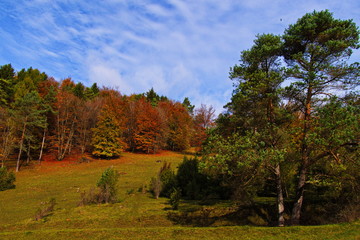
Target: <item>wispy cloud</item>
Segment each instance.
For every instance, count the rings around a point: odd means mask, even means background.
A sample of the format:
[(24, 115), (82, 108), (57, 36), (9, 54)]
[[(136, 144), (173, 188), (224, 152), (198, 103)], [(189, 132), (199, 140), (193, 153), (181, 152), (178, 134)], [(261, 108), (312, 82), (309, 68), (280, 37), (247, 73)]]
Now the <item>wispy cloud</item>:
[[(211, 104), (220, 112), (224, 104), (229, 101), (232, 90), (232, 84), (228, 77), (229, 68), (237, 63), (241, 51), (249, 48), (257, 33), (270, 33), (281, 34), (287, 26), (306, 13), (315, 10), (328, 9), (335, 13), (335, 17), (346, 19), (351, 18), (359, 25), (360, 4), (352, 0), (334, 1), (306, 0), (300, 1), (270, 0), (246, 0), (242, 1), (224, 0), (164, 0), (160, 1), (150, 0), (131, 0), (127, 1), (111, 0), (106, 1), (84, 0), (73, 1), (53, 0), (3, 0), (0, 4), (0, 33), (2, 37), (0, 41), (0, 64), (12, 63), (16, 67), (36, 67), (59, 79), (70, 76), (76, 81), (81, 81), (88, 85), (95, 82), (105, 86), (116, 87), (123, 93), (127, 94), (143, 92), (152, 87), (161, 94), (180, 101), (187, 95), (199, 107), (201, 103)], [(358, 51), (354, 59), (359, 61)]]

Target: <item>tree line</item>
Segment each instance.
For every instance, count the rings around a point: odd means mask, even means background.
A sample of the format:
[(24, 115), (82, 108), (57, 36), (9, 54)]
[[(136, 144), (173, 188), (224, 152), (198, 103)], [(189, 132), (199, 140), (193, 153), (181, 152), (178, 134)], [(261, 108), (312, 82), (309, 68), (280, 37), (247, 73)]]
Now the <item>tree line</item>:
[(0, 67), (0, 132), (0, 149), (1, 167), (5, 166), (9, 160), (16, 160), (16, 172), (20, 169), (21, 165), (35, 160), (40, 162), (45, 152), (60, 161), (72, 153), (79, 152), (83, 154), (87, 152), (97, 157), (107, 159), (120, 156), (123, 150), (148, 153), (155, 153), (162, 149), (181, 151), (187, 149), (191, 146), (199, 146), (206, 137), (206, 128), (211, 125), (214, 114), (214, 109), (203, 104), (196, 110), (187, 97), (182, 103), (171, 100), (164, 96), (160, 96), (152, 89), (143, 94), (123, 95), (118, 91), (104, 87), (99, 89), (96, 83), (89, 87), (85, 87), (81, 82), (76, 83), (69, 78), (58, 81), (37, 69), (29, 68), (15, 72), (10, 63)]

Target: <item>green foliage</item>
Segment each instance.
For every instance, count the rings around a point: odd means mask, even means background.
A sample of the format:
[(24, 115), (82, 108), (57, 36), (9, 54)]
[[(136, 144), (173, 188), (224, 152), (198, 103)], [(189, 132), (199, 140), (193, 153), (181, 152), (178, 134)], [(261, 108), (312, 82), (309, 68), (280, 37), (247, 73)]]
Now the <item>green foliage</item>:
[(241, 65), (236, 65), (231, 69), (230, 78), (236, 81), (231, 102), (226, 105), (230, 112), (233, 113), (232, 120), (236, 125), (236, 131), (240, 131), (244, 134), (246, 131), (256, 129), (256, 131), (266, 128), (269, 123), (274, 124), (276, 118), (279, 114), (277, 111), (280, 100), (279, 94), (280, 86), (284, 79), (283, 74), (280, 68), (280, 58), (282, 47), (282, 43), (279, 36), (268, 34), (258, 35), (254, 42), (254, 46), (250, 49), (242, 52), (241, 57)]
[(46, 81), (48, 77), (44, 72), (42, 73), (37, 69), (29, 68), (27, 70), (23, 69), (17, 73), (17, 81), (14, 87), (14, 97), (15, 99), (24, 97), (27, 94), (31, 92), (38, 92), (40, 84)]
[(92, 154), (97, 157), (108, 159), (120, 156), (121, 153), (125, 145), (122, 139), (122, 132), (119, 124), (116, 118), (112, 112), (108, 109), (103, 109), (99, 116), (99, 120), (96, 126), (93, 130), (92, 144), (93, 148)]
[(6, 106), (8, 103), (10, 99), (12, 91), (11, 84), (10, 80), (0, 78), (0, 106)]
[(90, 88), (86, 88), (84, 94), (86, 99), (91, 99), (89, 100), (96, 98), (94, 97), (98, 96), (100, 91), (96, 83), (94, 83)]
[(0, 191), (3, 191), (9, 189), (13, 189), (15, 188), (15, 184), (14, 183), (16, 179), (15, 175), (13, 172), (9, 172), (6, 167), (1, 167), (0, 170)]
[(14, 78), (15, 74), (15, 72), (12, 66), (10, 65), (12, 64), (8, 64), (0, 66), (0, 79), (11, 80)]
[(171, 192), (169, 202), (173, 209), (173, 210), (177, 210), (178, 209), (181, 197), (181, 190), (177, 188), (173, 188)]
[(172, 191), (177, 185), (176, 178), (175, 174), (171, 168), (171, 164), (170, 163), (164, 162), (164, 163), (160, 169), (156, 177), (152, 177), (150, 182), (151, 190), (154, 195), (154, 196), (157, 200), (159, 196), (167, 197), (169, 198)]
[(164, 164), (160, 170), (159, 172), (159, 176), (161, 183), (162, 187), (160, 195), (164, 197), (170, 197), (173, 188), (177, 186), (176, 176), (174, 172), (171, 168), (171, 164), (166, 162), (164, 162)]
[(182, 103), (183, 106), (187, 109), (190, 114), (194, 114), (193, 113), (195, 106), (196, 105), (192, 105), (188, 97), (185, 97)]
[[(334, 60), (338, 58), (350, 56), (352, 52), (351, 52), (350, 48), (357, 48), (359, 39), (359, 31), (355, 24), (352, 20), (342, 20), (334, 19), (331, 13), (327, 10), (317, 12), (307, 13), (294, 24), (289, 26), (283, 37), (285, 42), (284, 49), (284, 53), (287, 60), (305, 60), (305, 64), (315, 60), (317, 62), (321, 61), (325, 59)], [(320, 68), (327, 65), (326, 61), (317, 66)]]
[(221, 192), (220, 189), (219, 182), (204, 174), (200, 172), (199, 165), (199, 161), (197, 157), (191, 158), (184, 157), (183, 162), (179, 164), (178, 169), (176, 176), (178, 187), (181, 191), (182, 196), (187, 199), (200, 200), (209, 197), (218, 197), (216, 198), (222, 197), (223, 191), (226, 192), (226, 187), (222, 188)]
[(221, 180), (222, 184), (230, 188), (234, 198), (243, 201), (247, 201), (253, 198), (256, 192), (262, 187), (265, 168), (264, 167), (264, 143), (256, 141), (256, 135), (249, 134), (244, 136), (235, 133), (226, 139), (218, 135), (213, 135), (208, 139), (207, 144), (204, 148), (203, 153), (204, 155), (201, 161), (201, 167), (206, 174), (213, 177)]
[(13, 90), (15, 72), (11, 65), (12, 64), (5, 64), (7, 65), (0, 66), (0, 106), (2, 105), (4, 106), (8, 104), (9, 104), (13, 94), (14, 88)]
[(147, 93), (146, 91), (145, 96), (148, 102), (150, 102), (152, 106), (156, 106), (157, 104), (160, 100), (160, 96), (155, 92), (153, 88), (151, 88)]
[(109, 167), (103, 172), (101, 177), (97, 183), (97, 186), (100, 190), (100, 197), (99, 202), (102, 203), (113, 203), (117, 202), (117, 186), (119, 178), (119, 174), (113, 167)]
[[(331, 127), (336, 127), (341, 121), (336, 120), (337, 123), (328, 118), (329, 122), (323, 118), (319, 121), (314, 121), (316, 112), (312, 110), (321, 107), (324, 97), (332, 93), (334, 88), (339, 92), (359, 84), (359, 63), (348, 65), (346, 62), (352, 54), (352, 50), (359, 47), (359, 30), (353, 20), (345, 20), (335, 19), (328, 10), (319, 12), (315, 11), (305, 15), (287, 29), (283, 35), (284, 43), (284, 56), (289, 68), (286, 72), (288, 76), (298, 80), (293, 82), (287, 87), (284, 95), (291, 101), (302, 114), (299, 124), (295, 124), (294, 128), (297, 132), (295, 142), (295, 149), (299, 154), (296, 160), (299, 165), (297, 190), (295, 202), (293, 209), (292, 220), (293, 224), (299, 224), (305, 188), (307, 178), (313, 178), (307, 174), (316, 169), (318, 165), (331, 156), (338, 160), (341, 152), (345, 155), (342, 149), (353, 140), (349, 139), (341, 144), (341, 137), (348, 134), (346, 128), (340, 128), (337, 132)], [(327, 128), (331, 128), (319, 134), (318, 130)], [(329, 136), (328, 133), (336, 133), (336, 136)], [(328, 143), (328, 139), (334, 141)]]
[(85, 97), (85, 87), (80, 81), (79, 84), (78, 82), (72, 90), (74, 95), (81, 99), (84, 99)]

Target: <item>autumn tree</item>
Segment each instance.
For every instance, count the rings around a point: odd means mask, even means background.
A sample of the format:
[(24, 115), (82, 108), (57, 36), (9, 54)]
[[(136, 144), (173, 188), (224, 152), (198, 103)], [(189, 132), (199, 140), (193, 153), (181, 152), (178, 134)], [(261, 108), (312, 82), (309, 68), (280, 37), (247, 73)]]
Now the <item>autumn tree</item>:
[(66, 79), (61, 82), (60, 88), (56, 96), (56, 105), (54, 110), (56, 111), (56, 127), (53, 139), (52, 140), (53, 144), (53, 148), (55, 148), (57, 160), (63, 160), (64, 157), (71, 152), (79, 116), (78, 117), (79, 112), (78, 109), (80, 105), (80, 99), (75, 96), (72, 91), (75, 85), (71, 79)]
[(359, 82), (359, 68), (357, 64), (347, 65), (346, 60), (352, 55), (352, 49), (358, 48), (359, 35), (359, 31), (355, 24), (352, 20), (344, 20), (334, 19), (331, 13), (327, 10), (318, 12), (316, 11), (306, 14), (295, 23), (287, 28), (283, 36), (284, 42), (284, 55), (289, 67), (288, 75), (296, 80), (287, 89), (288, 98), (293, 101), (298, 103), (301, 113), (302, 125), (300, 131), (301, 136), (298, 149), (300, 168), (299, 166), (297, 191), (294, 206), (292, 212), (292, 224), (299, 224), (303, 202), (308, 172), (310, 167), (316, 162), (330, 153), (314, 148), (311, 140), (314, 123), (314, 110), (320, 102), (322, 96), (332, 94), (334, 89), (338, 91), (342, 89), (346, 89)]
[(77, 133), (78, 137), (77, 137), (76, 141), (80, 148), (82, 154), (83, 154), (88, 150), (90, 150), (92, 134), (92, 129), (95, 128), (96, 124), (98, 120), (98, 116), (101, 111), (102, 106), (103, 104), (102, 99), (98, 98), (93, 98), (95, 99), (84, 101), (82, 101), (82, 103), (79, 107), (79, 118), (78, 122)]
[(187, 109), (183, 105), (178, 102), (166, 101), (162, 101), (164, 102), (159, 103), (159, 108), (164, 115), (163, 119), (166, 119), (166, 126), (163, 127), (163, 129), (166, 129), (166, 138), (167, 148), (174, 151), (180, 151), (185, 150), (190, 147), (190, 139), (192, 135), (191, 133), (192, 127), (192, 119)]
[(122, 138), (123, 131), (120, 123), (114, 111), (112, 111), (110, 105), (105, 105), (101, 111), (98, 121), (95, 128), (93, 128), (92, 145), (93, 149), (92, 154), (95, 156), (108, 159), (120, 156), (122, 151), (125, 149), (125, 144)]
[(194, 127), (194, 131), (192, 139), (192, 146), (195, 146), (200, 147), (202, 143), (206, 140), (207, 136), (207, 130), (212, 127), (214, 126), (215, 122), (214, 123), (215, 109), (211, 106), (207, 107), (205, 104), (201, 104), (200, 108), (195, 109), (194, 115), (193, 117)]
[(134, 141), (136, 150), (142, 151), (148, 153), (155, 153), (161, 148), (162, 138), (161, 120), (158, 112), (151, 104), (151, 103), (146, 101), (142, 97), (136, 104), (138, 114), (136, 118), (136, 129), (134, 133)]

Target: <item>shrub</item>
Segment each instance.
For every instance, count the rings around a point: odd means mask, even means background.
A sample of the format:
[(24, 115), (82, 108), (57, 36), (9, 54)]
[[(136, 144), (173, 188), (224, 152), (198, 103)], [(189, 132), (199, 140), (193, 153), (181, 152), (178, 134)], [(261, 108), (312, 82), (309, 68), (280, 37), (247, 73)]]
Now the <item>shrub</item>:
[(95, 193), (95, 191), (94, 187), (91, 187), (88, 193), (85, 191), (83, 191), (80, 195), (80, 201), (78, 205), (81, 206), (93, 204), (95, 204), (99, 203), (99, 193)]
[(85, 191), (81, 193), (80, 197), (80, 201), (78, 205), (80, 206), (92, 204), (111, 203), (113, 203), (117, 202), (117, 186), (119, 175), (119, 173), (112, 167), (108, 167), (102, 174), (102, 175), (97, 183), (98, 191), (97, 193), (94, 188), (90, 188), (89, 192), (88, 193)]
[(197, 157), (188, 159), (187, 157), (184, 157), (183, 162), (179, 166), (178, 171), (176, 177), (180, 188), (184, 196), (189, 199), (200, 199), (204, 196), (204, 192), (208, 187), (207, 180), (206, 176), (199, 172), (198, 161)]
[(188, 199), (199, 200), (203, 200), (207, 198), (223, 198), (227, 193), (227, 188), (221, 186), (219, 180), (213, 179), (206, 175), (200, 172), (199, 167), (199, 161), (196, 157), (188, 159), (187, 157), (184, 157), (183, 162), (179, 165), (178, 170), (176, 176), (177, 186), (181, 189), (183, 197)]
[(14, 183), (16, 178), (15, 179), (15, 174), (12, 172), (8, 172), (6, 168), (5, 167), (1, 167), (0, 170), (0, 191), (5, 191), (3, 190), (11, 189), (15, 188), (15, 187)]
[(97, 186), (100, 190), (99, 195), (99, 203), (113, 203), (117, 201), (117, 186), (119, 175), (119, 173), (112, 167), (108, 167), (103, 173), (97, 184)]
[(164, 197), (168, 197), (169, 199), (171, 192), (172, 194), (173, 189), (177, 187), (176, 175), (175, 175), (174, 171), (171, 170), (170, 163), (168, 164), (165, 162), (163, 166), (160, 170), (159, 172), (159, 176), (162, 186), (161, 192), (160, 195)]
[(165, 161), (163, 165), (160, 169), (156, 177), (153, 177), (150, 182), (151, 190), (155, 198), (158, 199), (159, 196), (167, 197), (169, 198), (171, 193), (173, 189), (177, 187), (176, 179), (176, 175), (175, 174), (171, 169), (171, 164), (166, 162)]
[(159, 176), (155, 177), (152, 177), (150, 182), (151, 190), (156, 200), (157, 199), (158, 199), (160, 195), (162, 189), (162, 185), (161, 180)]
[(45, 202), (41, 204), (44, 206), (38, 208), (38, 209), (35, 214), (34, 219), (37, 221), (46, 217), (52, 214), (54, 210), (55, 204), (56, 206), (56, 202), (55, 198), (51, 198), (49, 202)]
[(173, 188), (171, 194), (170, 193), (170, 198), (169, 202), (173, 209), (173, 210), (177, 210), (180, 202), (181, 194), (181, 190), (177, 188)]

